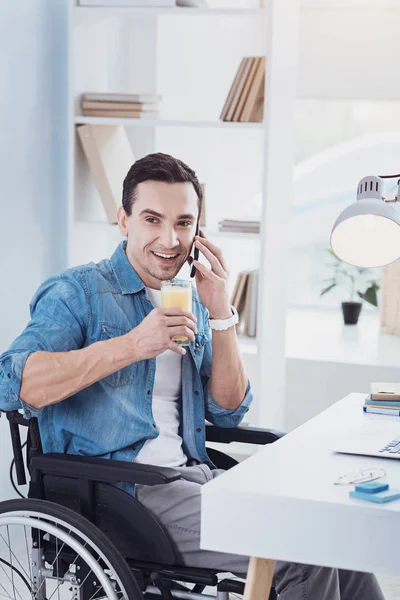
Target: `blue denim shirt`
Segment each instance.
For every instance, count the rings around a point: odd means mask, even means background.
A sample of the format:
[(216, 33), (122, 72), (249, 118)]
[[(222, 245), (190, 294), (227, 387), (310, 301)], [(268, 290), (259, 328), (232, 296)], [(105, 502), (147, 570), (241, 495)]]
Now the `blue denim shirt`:
[[(119, 460), (132, 461), (147, 440), (157, 437), (159, 433), (152, 414), (152, 395), (156, 365), (156, 358), (133, 363), (60, 402), (37, 410), (23, 402), (20, 395), (22, 373), (27, 359), (31, 353), (38, 351), (63, 352), (81, 349), (99, 341), (124, 335), (139, 324), (154, 307), (147, 297), (144, 284), (130, 264), (125, 253), (125, 242), (121, 242), (110, 259), (75, 267), (49, 278), (39, 287), (30, 304), (31, 320), (23, 332), (0, 357), (0, 410), (22, 409), (26, 418), (37, 415), (44, 452), (56, 452), (95, 456)], [(197, 318), (197, 333), (195, 341), (190, 343), (189, 350), (182, 358), (182, 392), (180, 433), (183, 439), (183, 448), (186, 456), (211, 464), (205, 449), (205, 419), (220, 427), (235, 427), (240, 423), (250, 404), (252, 397), (249, 384), (244, 400), (236, 410), (227, 410), (218, 405), (211, 395), (208, 384), (211, 370), (212, 346), (207, 311), (194, 289), (193, 300), (193, 312)]]

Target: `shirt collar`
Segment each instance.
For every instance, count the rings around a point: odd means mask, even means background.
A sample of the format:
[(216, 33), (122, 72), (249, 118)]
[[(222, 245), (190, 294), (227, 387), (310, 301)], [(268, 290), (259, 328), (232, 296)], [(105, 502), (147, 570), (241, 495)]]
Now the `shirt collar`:
[(122, 293), (123, 294), (133, 294), (143, 290), (145, 286), (143, 282), (130, 263), (125, 252), (127, 241), (123, 240), (118, 246), (111, 257), (111, 264), (116, 278)]

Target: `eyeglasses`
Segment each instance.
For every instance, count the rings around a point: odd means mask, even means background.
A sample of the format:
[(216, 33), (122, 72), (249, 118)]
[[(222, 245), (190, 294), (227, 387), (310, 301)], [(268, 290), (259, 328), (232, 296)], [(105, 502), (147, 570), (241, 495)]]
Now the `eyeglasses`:
[(355, 472), (348, 473), (344, 475), (340, 476), (334, 481), (334, 485), (349, 485), (353, 484), (364, 483), (376, 480), (386, 475), (386, 471), (382, 468), (376, 468), (365, 469)]

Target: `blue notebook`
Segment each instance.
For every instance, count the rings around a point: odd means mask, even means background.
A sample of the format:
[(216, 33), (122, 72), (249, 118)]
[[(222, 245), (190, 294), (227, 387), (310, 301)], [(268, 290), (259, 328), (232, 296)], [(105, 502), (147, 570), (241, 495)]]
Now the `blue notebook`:
[(365, 404), (368, 405), (380, 406), (381, 405), (387, 407), (392, 407), (399, 408), (400, 410), (400, 401), (379, 400), (371, 400), (369, 396), (367, 396), (365, 400)]

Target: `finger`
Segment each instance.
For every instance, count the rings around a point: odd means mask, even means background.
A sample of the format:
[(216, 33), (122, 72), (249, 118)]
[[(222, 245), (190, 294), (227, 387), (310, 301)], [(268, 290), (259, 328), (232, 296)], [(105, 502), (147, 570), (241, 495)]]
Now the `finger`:
[(214, 272), (218, 275), (222, 277), (226, 274), (219, 260), (200, 240), (196, 240), (195, 243), (196, 246), (202, 253), (209, 262)]
[(168, 332), (172, 340), (172, 337), (179, 336), (183, 336), (188, 338), (192, 341), (196, 340), (195, 339), (195, 335), (193, 331), (189, 328), (185, 326), (174, 326), (176, 327), (171, 327)]
[(174, 352), (179, 354), (181, 355), (185, 355), (186, 353), (186, 351), (184, 347), (180, 346), (176, 343), (174, 341), (170, 340), (170, 341), (168, 344), (168, 348)]
[(176, 317), (183, 316), (188, 318), (197, 323), (197, 319), (193, 313), (182, 308), (176, 307), (174, 308), (162, 308), (161, 311), (163, 315), (170, 317)]
[(227, 273), (228, 271), (222, 252), (220, 248), (212, 243), (207, 237), (206, 239), (204, 232), (200, 229), (201, 237), (196, 236), (194, 240), (198, 240), (211, 251), (214, 256), (216, 256), (225, 272)]
[(197, 333), (197, 327), (195, 322), (187, 317), (168, 317), (167, 322), (167, 327), (185, 326), (188, 327), (194, 331), (194, 333)]
[(194, 265), (199, 273), (204, 277), (209, 279), (212, 281), (217, 282), (215, 283), (221, 282), (221, 277), (218, 277), (214, 272), (204, 265), (202, 264), (198, 261), (194, 261)]

